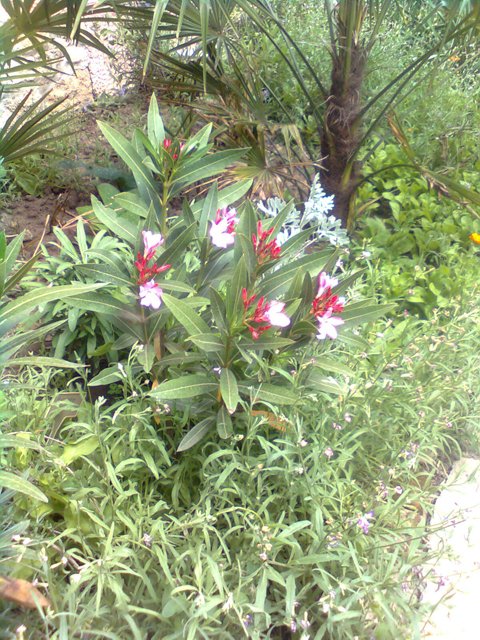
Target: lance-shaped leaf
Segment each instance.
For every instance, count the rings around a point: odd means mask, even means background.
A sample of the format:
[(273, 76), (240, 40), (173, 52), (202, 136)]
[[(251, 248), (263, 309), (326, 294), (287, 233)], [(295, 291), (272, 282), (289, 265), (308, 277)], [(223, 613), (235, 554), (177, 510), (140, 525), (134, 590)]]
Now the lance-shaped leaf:
[(235, 411), (240, 400), (237, 381), (233, 372), (227, 368), (222, 368), (220, 376), (220, 389), (222, 397), (227, 408), (231, 414)]
[(207, 234), (209, 223), (214, 220), (218, 206), (218, 184), (216, 180), (212, 186), (203, 202), (203, 205), (199, 219), (199, 237), (204, 238)]
[(227, 325), (225, 303), (219, 293), (214, 289), (210, 287), (210, 305), (213, 318), (216, 325), (220, 332), (224, 333), (228, 332)]
[(136, 225), (120, 215), (113, 209), (105, 206), (94, 196), (92, 196), (92, 204), (94, 212), (99, 221), (103, 223), (109, 230), (109, 231), (130, 243), (130, 244), (134, 245), (136, 240), (137, 230)]
[(344, 395), (348, 390), (348, 386), (344, 383), (342, 384), (333, 378), (325, 378), (320, 371), (312, 371), (307, 382), (307, 386), (317, 391), (337, 395)]
[(215, 417), (211, 416), (206, 418), (200, 422), (187, 433), (180, 443), (177, 450), (179, 452), (185, 451), (191, 448), (201, 441), (210, 430), (215, 422)]
[(260, 286), (262, 294), (268, 294), (269, 298), (276, 298), (280, 295), (288, 290), (299, 269), (304, 272), (308, 271), (312, 276), (316, 276), (324, 267), (328, 261), (334, 249), (327, 249), (322, 251), (312, 253), (296, 260), (265, 276)]
[(244, 258), (242, 255), (236, 267), (231, 281), (227, 291), (226, 305), (227, 317), (230, 320), (240, 313), (243, 307), (243, 303), (242, 294), (243, 288), (247, 286), (247, 271)]
[(197, 374), (189, 374), (177, 379), (167, 381), (160, 384), (147, 394), (159, 400), (166, 400), (185, 399), (209, 393), (218, 389), (218, 382), (214, 381), (210, 378)]
[(358, 326), (356, 325), (372, 321), (380, 317), (393, 310), (396, 306), (395, 304), (369, 304), (369, 301), (360, 301), (362, 302), (353, 303), (347, 306), (340, 316), (344, 321), (344, 327)]
[(295, 343), (293, 340), (285, 338), (279, 338), (272, 336), (266, 336), (264, 335), (255, 340), (242, 339), (238, 344), (240, 348), (251, 351), (270, 350), (282, 349)]
[(0, 310), (0, 337), (9, 331), (34, 308), (42, 306), (52, 301), (65, 299), (86, 292), (92, 292), (104, 285), (98, 284), (80, 285), (76, 284), (47, 288), (39, 290), (37, 289), (17, 298), (5, 305)]
[(201, 349), (207, 352), (217, 352), (225, 350), (225, 346), (220, 337), (212, 333), (207, 334), (201, 334), (189, 336), (189, 339), (197, 346)]
[(45, 494), (30, 482), (12, 473), (0, 470), (0, 487), (6, 489), (10, 489), (17, 492), (22, 493), (34, 499), (47, 503), (48, 499)]
[(230, 438), (233, 434), (233, 427), (232, 420), (226, 407), (222, 406), (219, 411), (217, 415), (217, 431), (220, 438), (225, 439)]
[(107, 123), (98, 122), (99, 127), (107, 140), (126, 164), (132, 172), (138, 187), (141, 197), (149, 206), (151, 202), (155, 208), (157, 215), (161, 215), (161, 205), (159, 196), (157, 190), (157, 185), (152, 175), (151, 170), (146, 167), (142, 160), (142, 158), (131, 143), (126, 140), (123, 136), (112, 128)]
[[(252, 180), (245, 180), (236, 182), (232, 185), (218, 191), (218, 196), (217, 207), (220, 208), (224, 207), (236, 202), (246, 194), (251, 187), (253, 182)], [(191, 210), (194, 216), (198, 216), (203, 207), (203, 199), (191, 205)]]
[(119, 301), (111, 295), (94, 293), (88, 294), (84, 293), (79, 295), (72, 295), (69, 299), (68, 303), (75, 307), (79, 307), (84, 310), (116, 317), (122, 321), (140, 321), (139, 316), (126, 304)]
[(196, 223), (195, 223), (180, 233), (165, 250), (160, 256), (162, 264), (171, 264), (175, 265), (178, 260), (184, 256), (186, 247), (188, 246), (195, 236)]
[(85, 265), (80, 265), (75, 267), (79, 272), (99, 282), (110, 283), (119, 286), (132, 286), (132, 278), (121, 271), (110, 265), (95, 265), (87, 264)]
[[(162, 146), (165, 138), (165, 132), (163, 122), (159, 110), (157, 101), (154, 92), (151, 97), (147, 118), (147, 126), (148, 138), (157, 150)], [(159, 3), (155, 10), (160, 12), (158, 16), (155, 12), (156, 19), (160, 19), (163, 12), (162, 10), (168, 2), (164, 1)], [(152, 25), (149, 47), (151, 49), (153, 37), (155, 30), (155, 24)], [(147, 64), (149, 50), (147, 53), (147, 58), (144, 63)]]
[(350, 377), (355, 376), (354, 371), (345, 365), (333, 359), (322, 356), (316, 356), (314, 366), (330, 372), (337, 373)]
[(129, 192), (122, 192), (115, 196), (114, 200), (114, 204), (141, 218), (146, 218), (148, 214), (149, 208), (142, 200), (136, 190)]
[(213, 153), (197, 161), (186, 163), (184, 167), (175, 173), (173, 181), (173, 194), (178, 194), (184, 187), (193, 183), (218, 174), (224, 171), (224, 169), (242, 157), (247, 152), (247, 148), (238, 150), (229, 150)]
[(162, 299), (175, 318), (184, 326), (189, 335), (207, 334), (211, 333), (209, 328), (205, 321), (187, 304), (182, 300), (173, 297), (167, 294), (163, 294)]
[(241, 394), (251, 398), (253, 402), (266, 402), (275, 405), (292, 405), (298, 400), (298, 396), (292, 391), (284, 387), (279, 387), (275, 385), (264, 383), (259, 384), (255, 383), (250, 384), (246, 383), (238, 383), (238, 389)]

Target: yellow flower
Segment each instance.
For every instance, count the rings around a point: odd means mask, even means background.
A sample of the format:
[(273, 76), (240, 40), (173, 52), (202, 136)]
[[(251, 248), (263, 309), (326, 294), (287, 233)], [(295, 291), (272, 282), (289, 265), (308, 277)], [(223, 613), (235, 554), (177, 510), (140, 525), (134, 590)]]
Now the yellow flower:
[(475, 243), (480, 244), (480, 234), (476, 233), (472, 233), (469, 237), (471, 237), (469, 238), (475, 242)]

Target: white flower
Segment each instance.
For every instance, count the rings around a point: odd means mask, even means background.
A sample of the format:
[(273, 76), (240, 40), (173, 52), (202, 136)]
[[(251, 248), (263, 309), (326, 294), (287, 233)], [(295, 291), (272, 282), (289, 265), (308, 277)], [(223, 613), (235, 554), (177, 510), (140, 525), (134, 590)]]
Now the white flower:
[(229, 593), (227, 599), (222, 608), (222, 612), (223, 610), (225, 612), (230, 610), (233, 606), (233, 594), (231, 593)]
[(150, 231), (142, 231), (142, 233), (144, 244), (144, 255), (148, 255), (151, 251), (162, 245), (164, 243), (164, 239), (160, 233), (154, 233)]
[(272, 326), (285, 327), (289, 326), (290, 322), (290, 319), (283, 311), (285, 307), (285, 304), (277, 301), (272, 301), (269, 306), (265, 314), (269, 322)]
[(159, 309), (162, 302), (161, 298), (163, 291), (159, 286), (154, 280), (151, 280), (145, 284), (140, 286), (139, 291), (140, 303), (142, 306), (151, 307), (154, 309)]
[(324, 340), (327, 336), (334, 340), (338, 336), (337, 327), (343, 325), (344, 321), (340, 318), (336, 317), (332, 317), (332, 309), (328, 309), (324, 316), (318, 318), (319, 326), (319, 332), (316, 337), (320, 340)]
[(234, 243), (235, 233), (235, 227), (239, 220), (236, 216), (236, 210), (225, 207), (222, 209), (217, 210), (216, 218), (211, 227), (210, 231), (210, 235), (212, 239), (212, 243), (219, 248), (225, 248)]
[(338, 279), (334, 277), (329, 276), (326, 272), (322, 272), (319, 276), (318, 281), (319, 279), (319, 287), (317, 297), (319, 297), (329, 288), (335, 287), (338, 283)]

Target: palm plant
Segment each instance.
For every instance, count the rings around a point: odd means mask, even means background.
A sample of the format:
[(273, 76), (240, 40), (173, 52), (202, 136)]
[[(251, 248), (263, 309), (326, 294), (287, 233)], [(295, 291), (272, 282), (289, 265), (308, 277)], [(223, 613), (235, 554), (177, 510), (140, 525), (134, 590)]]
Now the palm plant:
[[(132, 7), (130, 2), (101, 2), (91, 5), (85, 0), (1, 0), (1, 5), (8, 18), (0, 27), (0, 100), (4, 91), (14, 91), (24, 86), (34, 84), (39, 77), (51, 75), (56, 72), (53, 64), (64, 58), (71, 64), (69, 53), (59, 38), (66, 38), (109, 54), (108, 50), (95, 35), (85, 28), (85, 24), (99, 20), (119, 20), (120, 12), (128, 10), (128, 16), (122, 15), (124, 24), (136, 24), (145, 13)], [(67, 134), (52, 137), (52, 133), (70, 120), (62, 117), (67, 110), (57, 110), (64, 100), (57, 101), (37, 111), (44, 102), (45, 96), (24, 110), (28, 95), (17, 106), (0, 130), (0, 157), (7, 162), (34, 152), (46, 152), (44, 145)], [(110, 11), (111, 15), (106, 18), (104, 14)], [(51, 50), (59, 54), (52, 57)]]
[[(327, 191), (335, 196), (335, 213), (346, 227), (352, 219), (354, 196), (361, 174), (360, 152), (376, 127), (414, 84), (429, 77), (429, 72), (448, 56), (452, 45), (477, 33), (480, 22), (480, 4), (456, 0), (432, 2), (429, 17), (435, 21), (434, 40), (422, 54), (399, 70), (396, 76), (366, 101), (362, 95), (365, 67), (383, 29), (396, 5), (390, 0), (323, 0), (329, 36), (325, 44), (331, 59), (330, 78), (321, 78), (302, 48), (288, 32), (282, 20), (277, 17), (269, 0), (166, 0), (156, 3), (146, 60), (152, 55), (154, 38), (177, 39), (172, 51), (196, 45), (201, 53), (204, 87), (208, 91), (207, 76), (212, 66), (217, 69), (224, 59), (227, 63), (241, 51), (235, 30), (234, 9), (241, 9), (258, 31), (271, 42), (302, 91), (315, 121), (317, 144), (310, 150), (315, 157), (322, 156), (322, 181)], [(184, 67), (184, 75), (190, 70)]]

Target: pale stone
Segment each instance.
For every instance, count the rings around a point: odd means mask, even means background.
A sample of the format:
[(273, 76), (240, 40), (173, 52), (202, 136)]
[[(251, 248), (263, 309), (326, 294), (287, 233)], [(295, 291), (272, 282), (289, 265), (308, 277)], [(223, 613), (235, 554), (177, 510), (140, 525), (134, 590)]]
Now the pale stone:
[[(432, 616), (425, 626), (423, 635), (424, 639), (433, 638), (444, 640), (473, 640), (480, 637), (480, 460), (463, 458), (455, 463), (446, 483), (446, 487), (441, 493), (435, 505), (435, 510), (431, 524), (432, 528), (445, 527), (429, 537), (429, 543), (433, 552), (443, 550), (443, 557), (438, 561), (424, 567), (427, 585), (422, 600), (435, 606)], [(433, 573), (442, 578), (439, 586), (438, 582), (428, 578)]]

